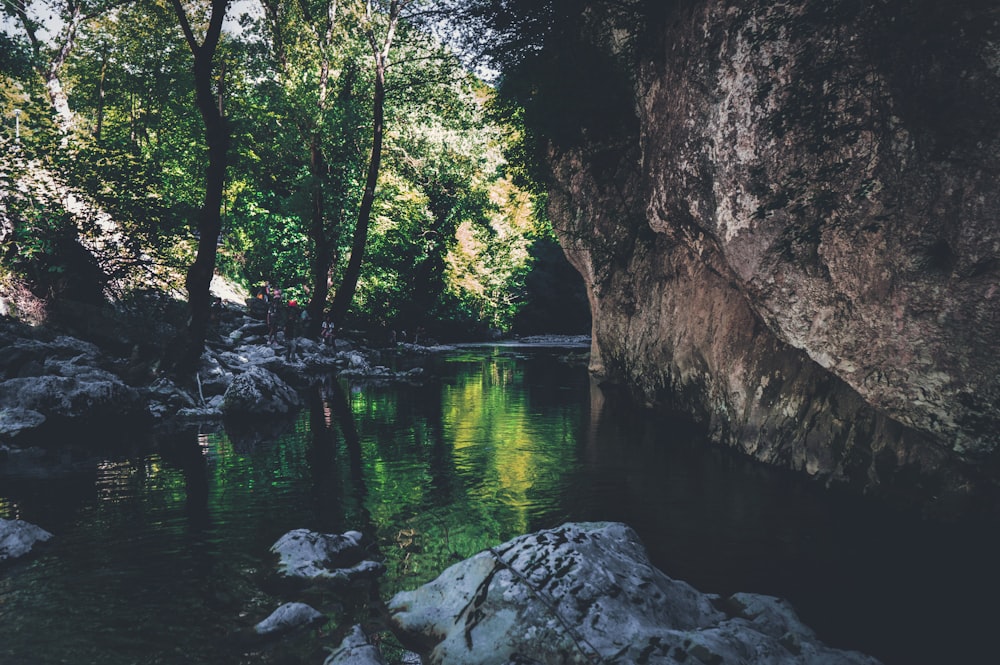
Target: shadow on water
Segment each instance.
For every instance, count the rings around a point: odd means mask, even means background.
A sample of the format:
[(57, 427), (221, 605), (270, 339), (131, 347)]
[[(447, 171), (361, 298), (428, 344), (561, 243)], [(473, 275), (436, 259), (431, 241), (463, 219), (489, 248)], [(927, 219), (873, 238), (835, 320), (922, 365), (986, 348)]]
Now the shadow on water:
[[(350, 384), (331, 379), (306, 394), (307, 407), (293, 420), (226, 424), (225, 429), (158, 434), (111, 450), (92, 440), (91, 454), (60, 460), (58, 450), (40, 464), (0, 463), (0, 517), (25, 519), (51, 530), (57, 537), (35, 556), (0, 571), (0, 663), (296, 663), (321, 663), (324, 653), (355, 620), (378, 625), (372, 613), (379, 603), (364, 589), (348, 594), (276, 584), (270, 545), (286, 531), (302, 527), (329, 532), (360, 530), (389, 569), (378, 590), (381, 599), (428, 581), (452, 562), (517, 535), (571, 520), (622, 520), (637, 529), (658, 568), (710, 592), (750, 591), (787, 597), (828, 644), (870, 652), (891, 665), (979, 661), (991, 644), (993, 616), (977, 600), (1000, 593), (998, 524), (970, 519), (938, 524), (759, 465), (728, 450), (705, 445), (692, 423), (639, 410), (592, 384), (584, 368), (552, 350), (478, 348), (455, 352), (432, 361), (432, 380), (423, 386)], [(276, 641), (254, 639), (250, 628), (284, 601), (307, 601), (332, 617), (325, 625)]]
[(994, 520), (979, 516), (947, 522), (928, 522), (914, 512), (903, 511), (838, 489), (828, 490), (795, 474), (764, 466), (727, 449), (705, 445), (689, 421), (653, 417), (619, 401), (605, 405), (606, 395), (595, 390), (581, 476), (574, 483), (573, 505), (590, 518), (625, 519), (640, 533), (654, 562), (670, 575), (687, 580), (700, 589), (723, 594), (749, 590), (789, 598), (803, 619), (829, 644), (869, 652), (892, 664), (978, 662), (989, 648), (994, 612), (985, 611), (979, 597), (1000, 592), (1000, 571), (995, 564), (1000, 551), (1000, 533)]

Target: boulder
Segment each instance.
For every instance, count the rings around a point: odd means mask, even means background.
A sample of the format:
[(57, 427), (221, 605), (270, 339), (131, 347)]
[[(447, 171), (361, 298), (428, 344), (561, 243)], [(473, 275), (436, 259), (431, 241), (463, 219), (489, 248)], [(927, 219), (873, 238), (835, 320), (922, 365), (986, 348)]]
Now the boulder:
[(290, 602), (279, 607), (267, 618), (255, 625), (254, 630), (258, 635), (274, 635), (287, 632), (296, 628), (308, 626), (323, 620), (325, 616), (307, 604), (294, 602)]
[(359, 372), (365, 372), (370, 370), (370, 366), (367, 358), (362, 353), (352, 350), (345, 353), (338, 354), (346, 364), (348, 369)]
[[(34, 371), (25, 371), (26, 367), (47, 366), (48, 373), (58, 373), (58, 367), (64, 364), (89, 365), (96, 365), (100, 356), (98, 348), (93, 344), (68, 336), (60, 336), (49, 342), (25, 338), (15, 338), (8, 344), (0, 348), (0, 375), (6, 378), (13, 378), (34, 374)], [(51, 371), (54, 364), (56, 371)]]
[(225, 416), (268, 415), (286, 414), (300, 407), (300, 398), (294, 389), (269, 370), (255, 366), (251, 366), (234, 378), (224, 394), (221, 409)]
[(203, 356), (197, 377), (201, 384), (202, 393), (207, 397), (224, 394), (234, 378), (234, 373), (224, 366), (220, 359), (206, 352)]
[(603, 662), (608, 663), (748, 663), (778, 665), (874, 665), (879, 661), (859, 653), (825, 647), (784, 600), (753, 594), (738, 594), (728, 599), (700, 592), (685, 582), (672, 579), (651, 565), (635, 531), (620, 523), (575, 523), (517, 538), (450, 567), (435, 580), (414, 591), (398, 593), (388, 604), (397, 634), (426, 648), (431, 665), (470, 663), (494, 665), (529, 662), (550, 664)]
[(43, 424), (46, 419), (44, 415), (36, 411), (17, 407), (11, 408), (0, 408), (0, 439), (14, 439), (23, 432), (35, 429)]
[(337, 649), (333, 650), (324, 662), (324, 665), (385, 665), (385, 662), (377, 648), (371, 644), (360, 626), (355, 625), (341, 643)]
[(285, 534), (272, 546), (271, 551), (279, 556), (279, 571), (283, 576), (311, 580), (325, 580), (348, 583), (361, 579), (371, 579), (383, 573), (385, 569), (381, 563), (364, 560), (364, 552), (361, 545), (362, 534), (356, 531), (349, 531), (341, 535), (316, 533), (305, 529), (296, 529)]
[(150, 414), (155, 418), (162, 418), (175, 414), (182, 409), (197, 408), (197, 402), (191, 394), (167, 378), (159, 378), (144, 389)]
[(70, 419), (93, 419), (130, 417), (144, 413), (146, 409), (138, 391), (127, 385), (119, 377), (100, 369), (67, 363), (62, 365), (63, 373), (59, 375), (50, 374), (44, 376), (16, 378), (0, 382), (0, 407), (25, 409), (37, 412), (47, 417), (58, 417)]
[(53, 535), (38, 526), (19, 520), (8, 520), (0, 518), (0, 563), (10, 559), (18, 558), (30, 552), (36, 543), (49, 540)]

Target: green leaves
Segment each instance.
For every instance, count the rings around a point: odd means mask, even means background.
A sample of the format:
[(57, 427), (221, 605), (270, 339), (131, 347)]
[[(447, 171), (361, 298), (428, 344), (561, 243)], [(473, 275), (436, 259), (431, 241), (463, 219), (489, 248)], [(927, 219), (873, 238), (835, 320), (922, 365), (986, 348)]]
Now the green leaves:
[[(436, 42), (421, 24), (403, 19), (396, 33), (386, 72), (384, 157), (374, 203), (370, 234), (354, 311), (359, 321), (390, 325), (464, 330), (509, 327), (524, 298), (522, 286), (531, 262), (528, 249), (546, 222), (524, 188), (533, 186), (526, 170), (508, 160), (525, 138), (520, 110), (506, 101), (503, 124), (496, 122), (494, 91), (466, 71), (456, 56)], [(287, 288), (315, 287), (317, 270), (324, 270), (335, 294), (348, 258), (372, 141), (373, 60), (361, 3), (316, 1), (285, 3), (266, 1), (263, 10), (239, 17), (240, 32), (223, 34), (214, 63), (214, 88), (233, 134), (222, 206), (223, 229), (217, 269), (242, 282), (266, 281)], [(14, 107), (22, 109), (22, 148), (26, 154), (50, 155), (49, 167), (114, 221), (123, 232), (115, 241), (124, 261), (182, 268), (192, 257), (206, 158), (202, 121), (195, 107), (190, 53), (169, 2), (145, 0), (124, 5), (82, 22), (61, 77), (77, 122), (67, 150), (55, 149), (60, 140), (41, 79), (31, 69), (31, 48), (24, 39), (0, 38), (6, 84), (0, 92), (0, 108), (9, 120)], [(43, 207), (25, 201), (16, 236), (21, 268), (62, 251), (52, 238), (75, 233), (71, 218), (57, 201)]]

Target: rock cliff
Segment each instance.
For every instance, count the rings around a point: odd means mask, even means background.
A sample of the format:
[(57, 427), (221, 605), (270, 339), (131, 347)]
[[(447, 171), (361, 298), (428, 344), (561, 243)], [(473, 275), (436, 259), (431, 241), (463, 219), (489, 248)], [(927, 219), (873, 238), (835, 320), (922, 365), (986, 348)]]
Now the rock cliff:
[(615, 54), (634, 70), (634, 118), (622, 118), (622, 127), (636, 127), (612, 141), (553, 147), (550, 209), (566, 253), (586, 281), (594, 319), (592, 370), (605, 380), (629, 384), (650, 404), (687, 410), (705, 422), (714, 437), (761, 459), (834, 480), (849, 480), (870, 487), (917, 477), (926, 496), (996, 487), (1000, 425), (1000, 6), (977, 0), (943, 4), (913, 0), (795, 2), (695, 0), (644, 17), (647, 37)]

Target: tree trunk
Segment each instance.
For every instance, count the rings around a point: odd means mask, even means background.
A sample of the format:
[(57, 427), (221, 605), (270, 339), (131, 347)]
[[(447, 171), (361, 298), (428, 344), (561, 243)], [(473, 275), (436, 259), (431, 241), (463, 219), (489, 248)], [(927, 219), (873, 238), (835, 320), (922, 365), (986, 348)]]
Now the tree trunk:
[[(323, 315), (329, 291), (329, 279), (333, 256), (333, 241), (325, 223), (325, 204), (323, 190), (326, 168), (321, 139), (329, 91), (330, 61), (338, 2), (327, 2), (324, 29), (320, 46), (323, 55), (320, 62), (319, 81), (316, 122), (312, 130), (310, 141), (310, 158), (312, 181), (312, 213), (311, 234), (314, 240), (313, 281), (313, 296), (307, 308), (309, 319), (307, 334), (311, 337), (318, 337), (321, 331)], [(303, 2), (302, 9), (308, 20), (307, 5)]]
[(96, 124), (94, 137), (96, 142), (100, 143), (101, 139), (104, 115), (105, 97), (105, 88), (109, 57), (107, 49), (103, 55), (98, 90), (98, 94), (96, 114)]
[(363, 196), (354, 233), (350, 258), (341, 283), (336, 293), (331, 309), (332, 318), (337, 324), (341, 323), (350, 308), (360, 275), (367, 239), (370, 220), (380, 167), (384, 127), (385, 79), (385, 62), (380, 59), (376, 64), (373, 104), (373, 141)]
[(210, 286), (216, 263), (217, 245), (221, 228), (221, 214), (229, 140), (229, 129), (212, 88), (213, 61), (228, 0), (212, 0), (212, 13), (203, 45), (197, 43), (179, 0), (173, 0), (173, 4), (194, 57), (193, 69), (196, 93), (196, 104), (204, 122), (209, 161), (206, 171), (206, 185), (204, 202), (198, 217), (198, 248), (196, 258), (188, 271), (185, 283), (188, 293), (190, 315), (185, 343), (178, 369), (181, 373), (190, 375), (195, 371), (203, 350), (211, 314)]
[(326, 302), (329, 292), (329, 276), (332, 257), (331, 244), (325, 225), (323, 185), (325, 162), (323, 157), (320, 137), (314, 133), (310, 147), (311, 156), (310, 163), (312, 179), (312, 204), (310, 233), (314, 242), (314, 254), (312, 264), (313, 291), (311, 300), (307, 307), (309, 318), (307, 333), (310, 337), (317, 337), (320, 332)]
[(391, 47), (402, 10), (408, 3), (404, 0), (392, 0), (389, 5), (387, 29), (381, 44), (377, 41), (372, 23), (373, 17), (373, 7), (371, 1), (366, 4), (367, 35), (372, 52), (375, 69), (375, 83), (373, 101), (373, 141), (366, 181), (352, 243), (351, 255), (340, 286), (337, 290), (331, 310), (334, 322), (341, 323), (349, 310), (355, 293), (361, 270), (367, 240), (369, 224), (374, 201), (381, 159), (384, 128), (385, 74)]
[(59, 36), (59, 47), (45, 66), (41, 63), (45, 61), (42, 44), (37, 35), (36, 25), (28, 16), (26, 3), (21, 2), (11, 4), (12, 9), (21, 22), (28, 37), (34, 56), (36, 71), (43, 79), (50, 103), (56, 117), (58, 126), (63, 135), (64, 148), (68, 135), (75, 125), (75, 117), (69, 106), (68, 99), (59, 77), (61, 71), (75, 44), (75, 38), (80, 25), (85, 19), (82, 3), (76, 2), (69, 2), (62, 17), (64, 24)]

